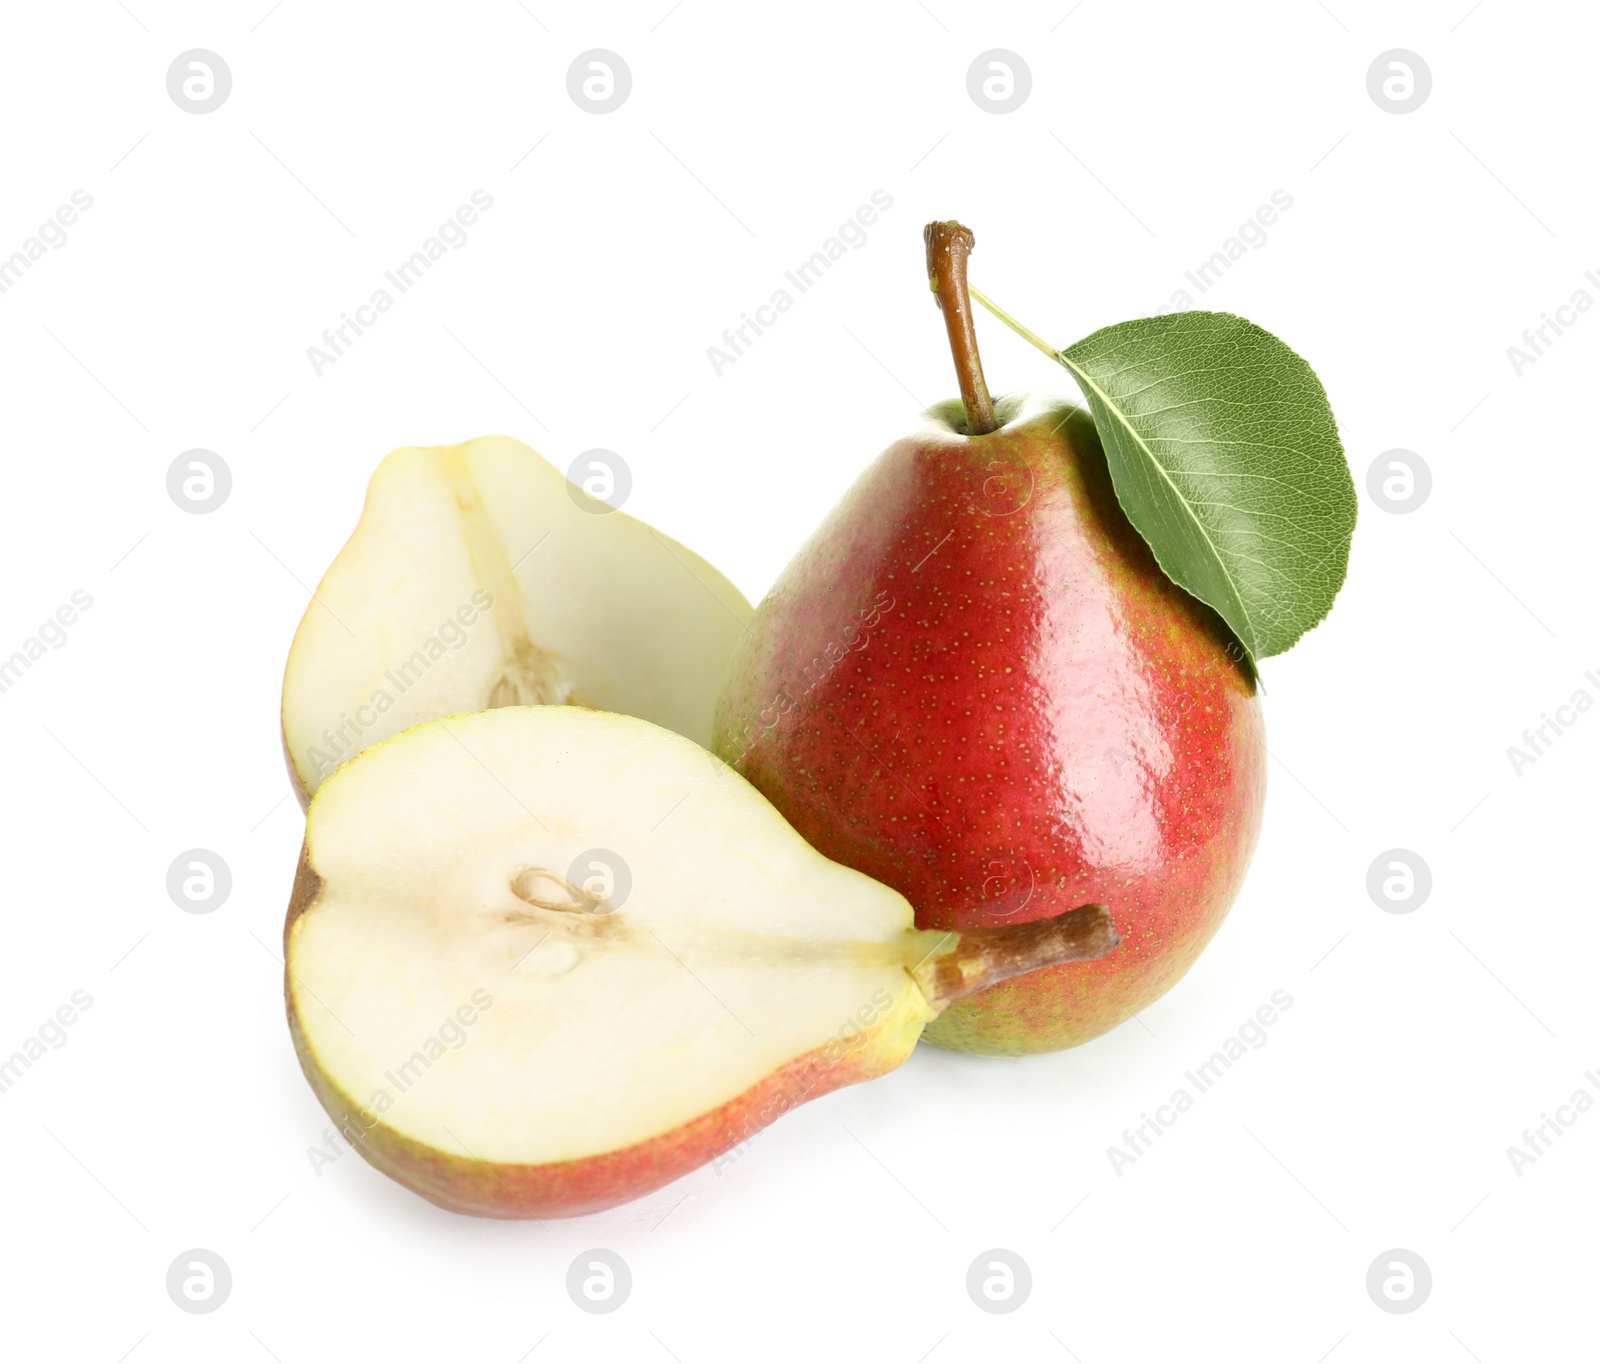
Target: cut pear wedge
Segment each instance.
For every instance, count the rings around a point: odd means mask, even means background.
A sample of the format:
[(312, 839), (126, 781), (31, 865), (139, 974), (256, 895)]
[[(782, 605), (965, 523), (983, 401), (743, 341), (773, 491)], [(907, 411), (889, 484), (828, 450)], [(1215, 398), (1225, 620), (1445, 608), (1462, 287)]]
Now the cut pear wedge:
[(360, 523), (318, 587), (293, 640), (283, 680), (282, 727), (285, 751), (303, 802), (342, 761), (414, 724), (452, 714), (514, 704), (568, 703), (640, 716), (709, 745), (716, 696), (752, 608), (738, 590), (706, 561), (646, 524), (589, 497), (529, 447), (506, 436), (490, 436), (455, 446), (396, 449), (374, 471)]
[(310, 805), (306, 837), (285, 931), (286, 993), (291, 1030), (305, 1075), (340, 1130), (371, 1164), (445, 1209), (494, 1217), (549, 1217), (594, 1212), (649, 1192), (737, 1146), (794, 1105), (894, 1068), (911, 1052), (926, 1023), (954, 998), (1039, 966), (1102, 956), (1118, 943), (1106, 909), (1088, 905), (1051, 920), (950, 933), (915, 930), (910, 905), (896, 892), (815, 852), (745, 780), (688, 739), (635, 717), (542, 704), (498, 709), (423, 724), (362, 753), (323, 783)]

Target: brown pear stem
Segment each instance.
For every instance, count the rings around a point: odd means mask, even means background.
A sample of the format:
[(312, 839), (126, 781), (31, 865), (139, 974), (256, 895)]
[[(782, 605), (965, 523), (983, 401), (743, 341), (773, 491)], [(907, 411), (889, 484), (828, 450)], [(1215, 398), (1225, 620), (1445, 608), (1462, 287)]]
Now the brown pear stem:
[(983, 373), (977, 343), (967, 280), (967, 261), (976, 241), (972, 232), (957, 221), (927, 223), (924, 231), (927, 271), (939, 306), (943, 312), (970, 435), (986, 435), (999, 428)]
[(936, 950), (910, 971), (931, 1003), (940, 1010), (953, 1001), (1016, 976), (1068, 962), (1094, 960), (1109, 954), (1121, 941), (1108, 909), (1103, 904), (1087, 904), (1048, 919), (997, 927), (972, 929), (948, 935), (956, 943), (952, 951)]

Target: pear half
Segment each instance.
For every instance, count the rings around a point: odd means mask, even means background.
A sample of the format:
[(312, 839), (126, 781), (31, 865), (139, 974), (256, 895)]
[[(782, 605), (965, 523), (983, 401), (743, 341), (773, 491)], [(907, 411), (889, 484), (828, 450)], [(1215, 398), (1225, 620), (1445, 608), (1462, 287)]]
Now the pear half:
[(302, 804), (341, 762), (412, 725), (460, 712), (517, 704), (572, 704), (639, 715), (709, 746), (716, 695), (753, 608), (738, 590), (706, 561), (646, 524), (589, 497), (531, 448), (506, 436), (489, 436), (455, 446), (396, 449), (375, 470), (358, 527), (323, 578), (297, 630), (285, 668), (281, 719), (285, 750)]
[(892, 1069), (909, 1054), (926, 1024), (952, 999), (1042, 964), (1102, 956), (1118, 942), (1104, 907), (1086, 906), (1052, 920), (954, 933), (915, 930), (910, 904), (896, 892), (815, 852), (751, 785), (686, 738), (636, 718), (569, 707), (510, 707), (427, 723), (366, 751), (326, 780), (314, 798), (285, 931), (286, 993), (291, 1030), (303, 1069), (333, 1121), (370, 1163), (429, 1200), (454, 1211), (506, 1218), (574, 1215), (601, 1210), (651, 1191), (735, 1147), (794, 1105)]

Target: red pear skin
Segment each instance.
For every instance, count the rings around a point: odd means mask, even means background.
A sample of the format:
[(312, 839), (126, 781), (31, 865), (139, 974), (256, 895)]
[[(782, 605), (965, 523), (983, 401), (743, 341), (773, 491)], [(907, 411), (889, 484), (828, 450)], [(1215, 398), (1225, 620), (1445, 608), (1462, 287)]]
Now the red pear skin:
[(378, 1170), (445, 1210), (482, 1217), (524, 1219), (571, 1217), (603, 1211), (645, 1195), (721, 1157), (799, 1104), (890, 1070), (904, 1058), (905, 1047), (881, 1046), (873, 1028), (837, 1056), (826, 1047), (801, 1056), (721, 1107), (651, 1139), (597, 1156), (547, 1164), (502, 1164), (444, 1152), (405, 1136), (345, 1093), (316, 1065), (290, 1001), (290, 1030), (305, 1074), (323, 1107), (356, 1150)]
[(956, 1050), (1009, 1056), (1051, 1051), (1088, 1042), (1148, 1006), (1180, 979), (1215, 933), (1239, 890), (1260, 830), (1265, 786), (1264, 728), (1252, 670), (1217, 615), (1169, 581), (1119, 506), (1091, 416), (1073, 405), (1000, 403), (1001, 430), (970, 438), (958, 403), (934, 411), (928, 429), (894, 444), (871, 465), (785, 571), (757, 612), (738, 650), (717, 715), (715, 749), (764, 794), (821, 853), (893, 886), (914, 905), (918, 928), (961, 929), (1040, 920), (1089, 901), (1105, 902), (1123, 938), (1109, 956), (1030, 972), (957, 1001), (927, 1027), (927, 1039)]

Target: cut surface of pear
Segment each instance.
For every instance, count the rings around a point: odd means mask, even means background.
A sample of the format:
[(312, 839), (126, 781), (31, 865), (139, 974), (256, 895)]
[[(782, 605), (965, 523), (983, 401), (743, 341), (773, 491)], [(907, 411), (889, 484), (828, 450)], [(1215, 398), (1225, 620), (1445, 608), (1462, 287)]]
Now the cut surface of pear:
[(531, 448), (507, 436), (489, 436), (455, 446), (399, 448), (384, 459), (371, 479), (361, 520), (315, 592), (292, 643), (284, 679), (281, 720), (286, 754), (303, 800), (344, 760), (414, 724), (452, 714), (506, 705), (567, 703), (638, 715), (708, 745), (717, 690), (752, 609), (740, 591), (706, 561), (645, 523), (588, 497)]
[[(569, 707), (528, 706), (460, 716), (420, 726), (363, 753), (328, 780), (314, 798), (285, 938), (287, 1005), (301, 1064), (323, 1104), (362, 1156), (415, 1191), (450, 1209), (507, 1218), (592, 1212), (647, 1192), (730, 1149), (795, 1104), (897, 1066), (944, 1003), (996, 972), (1029, 969), (1003, 957), (1039, 952), (1035, 943), (914, 930), (910, 906), (898, 893), (813, 851), (752, 786), (684, 737), (635, 718)], [(1099, 956), (1117, 941), (1103, 910), (1093, 907), (1049, 953)]]

